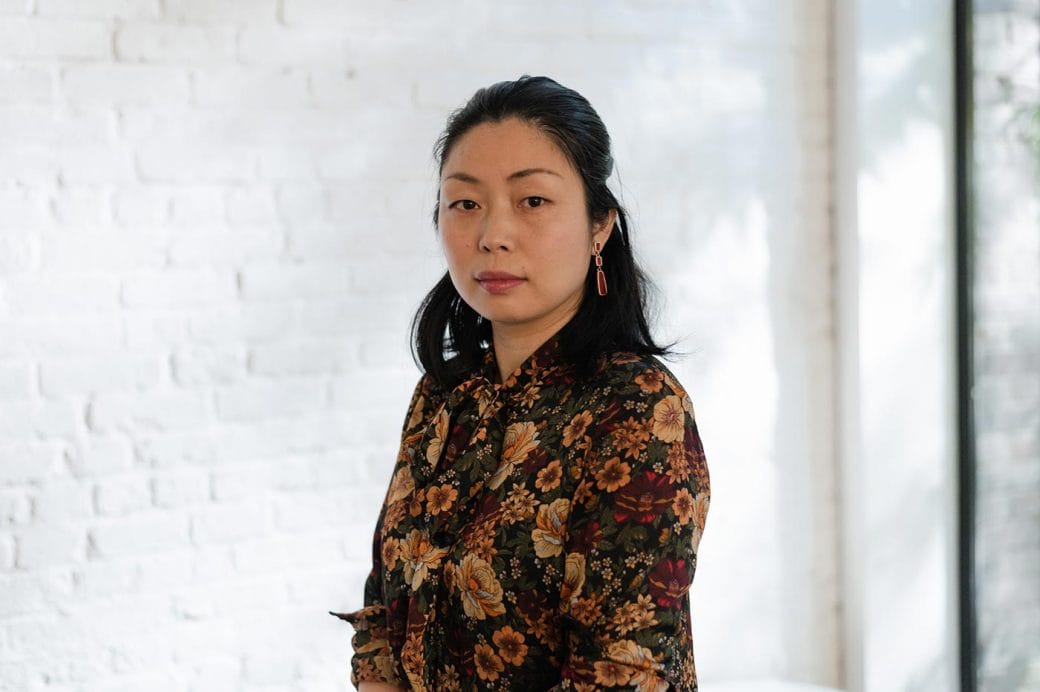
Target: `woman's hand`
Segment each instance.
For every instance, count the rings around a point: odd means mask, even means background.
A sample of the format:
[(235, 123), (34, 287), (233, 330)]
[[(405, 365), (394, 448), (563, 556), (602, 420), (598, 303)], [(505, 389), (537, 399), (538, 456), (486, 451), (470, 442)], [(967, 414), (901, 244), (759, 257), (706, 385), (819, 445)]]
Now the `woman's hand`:
[(402, 689), (390, 683), (365, 681), (359, 684), (359, 692), (405, 692)]

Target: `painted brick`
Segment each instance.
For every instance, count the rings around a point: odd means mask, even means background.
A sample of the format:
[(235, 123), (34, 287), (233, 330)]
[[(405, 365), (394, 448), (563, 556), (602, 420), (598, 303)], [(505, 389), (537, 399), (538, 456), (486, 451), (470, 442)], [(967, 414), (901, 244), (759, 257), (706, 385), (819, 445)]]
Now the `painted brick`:
[(122, 62), (154, 63), (178, 65), (208, 65), (233, 60), (235, 55), (235, 30), (231, 27), (205, 26), (182, 26), (151, 23), (124, 23), (115, 30), (115, 51), (117, 59)]
[(238, 41), (238, 57), (245, 65), (272, 66), (293, 66), (345, 67), (347, 63), (347, 39), (344, 33), (320, 28), (314, 31), (298, 31), (279, 25), (254, 24), (243, 28)]
[(325, 386), (318, 379), (290, 379), (247, 382), (216, 389), (216, 406), (217, 414), (222, 420), (235, 421), (257, 420), (273, 417), (298, 415), (318, 409), (325, 405)]
[(95, 396), (89, 406), (87, 420), (90, 430), (97, 432), (109, 432), (113, 430), (129, 431), (139, 428), (147, 430), (179, 430), (196, 428), (205, 422), (210, 414), (204, 394), (197, 391), (185, 391), (167, 390), (135, 393), (106, 392)]
[(156, 511), (149, 513), (141, 513), (96, 522), (89, 532), (93, 553), (100, 559), (174, 550), (187, 547), (190, 543), (188, 517), (174, 513)]
[(112, 65), (88, 65), (67, 67), (62, 70), (60, 89), (63, 97), (73, 102), (89, 104), (162, 104), (171, 105), (187, 102), (189, 94), (189, 80), (186, 71), (171, 67), (116, 64)]
[(36, 442), (24, 442), (0, 445), (0, 484), (15, 484), (43, 481), (61, 474), (63, 451), (63, 445), (53, 442), (48, 443)]
[(119, 287), (118, 280), (107, 276), (89, 275), (83, 276), (68, 275), (60, 277), (17, 277), (9, 280), (7, 286), (9, 303), (16, 314), (56, 314), (111, 310), (118, 306)]
[(41, 525), (18, 530), (15, 534), (16, 552), (16, 562), (19, 569), (30, 570), (42, 570), (58, 565), (80, 563), (86, 560), (86, 537), (82, 528), (73, 526), (49, 526)]
[(0, 528), (28, 523), (31, 519), (31, 502), (29, 497), (23, 489), (13, 489), (9, 490), (0, 490)]
[(265, 535), (270, 529), (270, 511), (266, 503), (259, 499), (254, 498), (249, 500), (232, 504), (216, 505), (192, 510), (191, 525), (192, 540), (197, 544), (226, 543), (234, 543), (244, 539), (255, 538)]
[(38, 524), (58, 527), (67, 526), (80, 526), (93, 516), (92, 488), (90, 483), (79, 479), (62, 476), (54, 479), (44, 486), (32, 489), (29, 493), (32, 501), (34, 521)]
[(209, 475), (202, 471), (188, 470), (157, 474), (151, 482), (151, 486), (153, 501), (157, 507), (172, 508), (195, 505), (207, 502), (210, 497), (210, 482)]
[(7, 65), (0, 68), (0, 103), (16, 103), (20, 104), (35, 103), (48, 103), (53, 99), (55, 78), (54, 70), (46, 67), (23, 65)]
[(252, 0), (245, 2), (240, 0), (215, 3), (204, 0), (162, 0), (166, 20), (176, 23), (199, 23), (206, 24), (229, 23), (235, 24), (256, 22), (261, 23), (275, 19), (276, 0)]
[(160, 0), (93, 0), (87, 4), (76, 0), (34, 0), (35, 14), (45, 17), (65, 18), (128, 19), (147, 19), (154, 20), (160, 17)]
[(8, 56), (24, 58), (105, 59), (111, 57), (111, 32), (106, 22), (91, 20), (77, 20), (71, 19), (53, 20), (38, 18), (9, 18), (0, 23), (0, 46), (4, 46), (3, 53)]
[(0, 401), (18, 399), (28, 399), (35, 389), (35, 369), (30, 361), (15, 362), (0, 362)]
[(170, 270), (159, 273), (141, 273), (127, 278), (123, 283), (121, 295), (123, 303), (131, 308), (142, 307), (177, 307), (203, 305), (231, 300), (235, 293), (233, 278), (225, 272), (183, 269), (184, 270)]
[(350, 281), (348, 271), (340, 264), (312, 262), (304, 265), (276, 265), (247, 267), (241, 274), (242, 297), (246, 300), (282, 300), (327, 297), (346, 294), (350, 289)]
[(151, 505), (151, 493), (147, 478), (143, 477), (138, 474), (100, 479), (95, 486), (94, 503), (98, 516), (120, 516), (146, 509)]

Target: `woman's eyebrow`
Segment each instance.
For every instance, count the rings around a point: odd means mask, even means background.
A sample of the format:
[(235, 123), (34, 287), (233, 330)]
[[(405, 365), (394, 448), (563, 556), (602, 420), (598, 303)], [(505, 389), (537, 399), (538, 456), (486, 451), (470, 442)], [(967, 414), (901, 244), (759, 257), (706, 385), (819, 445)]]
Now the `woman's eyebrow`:
[[(517, 171), (511, 174), (507, 177), (507, 181), (510, 181), (522, 178), (535, 174), (541, 173), (553, 175), (563, 178), (560, 174), (550, 169), (544, 168), (529, 168)], [(456, 172), (445, 176), (445, 180), (450, 179), (456, 179), (466, 183), (479, 184), (480, 180), (470, 174), (462, 172)]]
[(553, 175), (563, 178), (560, 174), (550, 169), (544, 168), (528, 168), (515, 172), (508, 177), (507, 180), (513, 180), (529, 176), (533, 174), (542, 173)]

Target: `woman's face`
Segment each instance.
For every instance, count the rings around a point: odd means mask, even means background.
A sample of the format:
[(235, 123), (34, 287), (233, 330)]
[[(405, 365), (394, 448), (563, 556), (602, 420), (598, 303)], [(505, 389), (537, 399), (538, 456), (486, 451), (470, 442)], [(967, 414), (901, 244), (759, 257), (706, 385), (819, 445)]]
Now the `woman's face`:
[[(582, 299), (595, 241), (604, 246), (613, 224), (614, 210), (602, 224), (591, 225), (586, 211), (584, 190), (580, 176), (554, 141), (536, 127), (513, 117), (502, 121), (475, 126), (456, 141), (443, 165), (440, 183), (438, 225), (450, 277), (463, 300), (479, 314), (490, 321), (497, 334), (503, 328), (529, 335), (543, 333), (547, 339), (575, 315)], [(507, 282), (482, 281), (482, 272), (503, 272), (518, 278)]]

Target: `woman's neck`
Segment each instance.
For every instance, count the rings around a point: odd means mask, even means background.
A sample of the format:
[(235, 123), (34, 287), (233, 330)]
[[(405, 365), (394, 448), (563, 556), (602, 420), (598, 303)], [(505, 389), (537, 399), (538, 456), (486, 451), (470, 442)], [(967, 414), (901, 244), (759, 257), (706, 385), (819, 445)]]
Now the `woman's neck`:
[(492, 343), (498, 368), (498, 383), (500, 384), (541, 346), (559, 331), (564, 323), (551, 325), (548, 329), (544, 328), (537, 330), (522, 330), (508, 325), (502, 326), (492, 325), (493, 338)]

